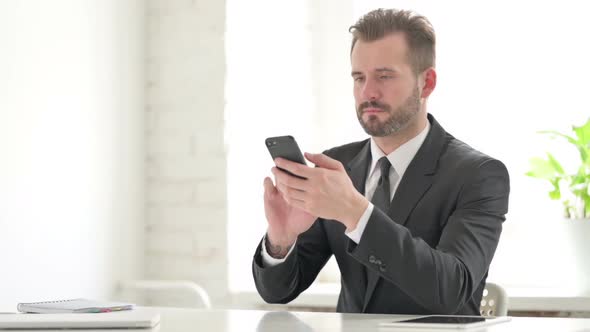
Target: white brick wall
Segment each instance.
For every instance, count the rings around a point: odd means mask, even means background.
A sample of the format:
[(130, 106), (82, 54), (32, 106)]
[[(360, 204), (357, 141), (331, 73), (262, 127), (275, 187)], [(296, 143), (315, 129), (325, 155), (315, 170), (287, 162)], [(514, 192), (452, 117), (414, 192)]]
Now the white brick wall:
[[(146, 235), (147, 277), (159, 279), (188, 279), (199, 283), (209, 291), (214, 306), (226, 304), (227, 288), (226, 191), (226, 155), (223, 141), (224, 123), (224, 94), (225, 60), (224, 51), (225, 1), (150, 0), (147, 13), (148, 30), (147, 55), (147, 88), (146, 127), (147, 153), (146, 163), (147, 173), (147, 216)], [(180, 296), (173, 305), (184, 305)]]

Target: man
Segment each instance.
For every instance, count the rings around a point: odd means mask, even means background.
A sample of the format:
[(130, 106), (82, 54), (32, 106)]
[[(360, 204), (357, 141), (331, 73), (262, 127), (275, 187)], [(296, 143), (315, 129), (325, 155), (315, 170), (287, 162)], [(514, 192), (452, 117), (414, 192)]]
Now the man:
[(274, 167), (275, 184), (269, 177), (264, 180), (264, 201), (268, 230), (256, 251), (253, 262), (253, 272), (257, 289), (265, 301), (272, 303), (288, 303), (309, 287), (331, 255), (335, 255), (341, 274), (341, 290), (337, 306), (339, 312), (479, 315), (479, 307), (489, 267), (498, 243), (508, 205), (509, 177), (505, 166), (499, 161), (477, 151), (447, 133), (426, 110), (426, 102), (436, 85), (434, 30), (427, 19), (407, 11), (379, 9), (366, 14), (350, 30), (353, 36), (351, 55), (352, 74), (357, 114), (360, 123), (371, 139), (334, 148), (322, 154), (304, 154), (315, 168), (280, 159), (274, 160), (277, 166), (305, 179), (295, 177)]

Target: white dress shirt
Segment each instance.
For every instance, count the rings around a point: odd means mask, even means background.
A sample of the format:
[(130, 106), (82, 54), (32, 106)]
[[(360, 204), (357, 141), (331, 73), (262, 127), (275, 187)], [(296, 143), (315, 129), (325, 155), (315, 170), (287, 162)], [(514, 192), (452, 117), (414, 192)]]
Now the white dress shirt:
[[(396, 150), (387, 155), (387, 157), (391, 164), (389, 177), (390, 181), (390, 199), (393, 199), (397, 188), (401, 179), (410, 163), (423, 143), (430, 129), (430, 125), (428, 122), (426, 127), (416, 136), (396, 149)], [(377, 165), (379, 159), (385, 155), (377, 145), (372, 137), (370, 141), (371, 162), (365, 184), (365, 196), (370, 203), (359, 220), (355, 229), (345, 233), (351, 240), (358, 244), (360, 240), (375, 206), (370, 202), (381, 175), (381, 170)], [(263, 266), (274, 266), (283, 262), (293, 250), (294, 244), (290, 249), (286, 256), (280, 260), (272, 257), (267, 253), (265, 244), (266, 236), (263, 240), (261, 253)]]

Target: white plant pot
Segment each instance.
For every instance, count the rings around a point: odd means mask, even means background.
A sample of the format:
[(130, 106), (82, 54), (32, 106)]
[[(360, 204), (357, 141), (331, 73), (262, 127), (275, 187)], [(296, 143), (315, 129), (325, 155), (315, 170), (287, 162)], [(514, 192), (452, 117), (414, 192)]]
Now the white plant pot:
[(567, 279), (572, 280), (576, 285), (564, 285), (577, 290), (583, 294), (590, 294), (590, 219), (564, 219), (560, 226), (567, 240), (568, 247), (564, 251), (565, 254), (570, 256), (563, 259), (568, 259), (574, 265), (571, 270), (574, 275)]

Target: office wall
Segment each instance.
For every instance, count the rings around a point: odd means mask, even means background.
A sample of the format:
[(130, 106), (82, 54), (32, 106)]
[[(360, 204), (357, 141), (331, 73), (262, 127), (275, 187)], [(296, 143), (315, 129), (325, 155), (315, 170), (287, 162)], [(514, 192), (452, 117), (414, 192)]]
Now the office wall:
[[(210, 292), (214, 306), (223, 303), (227, 290), (226, 179), (226, 154), (224, 144), (224, 90), (225, 68), (224, 44), (225, 22), (225, 1), (175, 1), (153, 0), (148, 2), (147, 21), (147, 129), (146, 133), (148, 150), (146, 162), (147, 172), (147, 277), (158, 279), (180, 279), (196, 281)], [(196, 304), (180, 294), (169, 293), (158, 296), (158, 303), (169, 303), (177, 306)]]
[(56, 0), (52, 1), (2, 0), (0, 5), (0, 154), (0, 305), (2, 310), (14, 310), (15, 302), (84, 296), (88, 297), (109, 298), (118, 280), (138, 277), (143, 271), (144, 167), (144, 3), (139, 0)]

